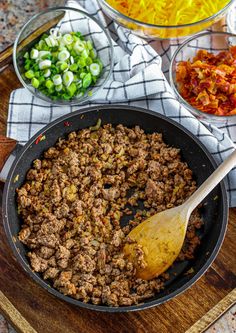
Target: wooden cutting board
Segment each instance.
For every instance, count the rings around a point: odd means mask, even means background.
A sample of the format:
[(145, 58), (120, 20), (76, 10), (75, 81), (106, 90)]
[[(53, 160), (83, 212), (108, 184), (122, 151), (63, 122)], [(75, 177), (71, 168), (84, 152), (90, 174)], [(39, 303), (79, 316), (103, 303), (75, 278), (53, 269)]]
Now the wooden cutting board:
[[(222, 248), (216, 260), (203, 277), (192, 287), (176, 298), (158, 307), (138, 312), (108, 314), (83, 309), (68, 304), (54, 297), (32, 281), (16, 261), (7, 243), (2, 224), (2, 218), (0, 214), (0, 311), (6, 316), (19, 332), (58, 333), (144, 333), (193, 333), (202, 332), (226, 310), (235, 303), (236, 299), (236, 249), (235, 243), (236, 237), (236, 209), (230, 209), (230, 215), (228, 229)], [(21, 86), (15, 75), (11, 65), (0, 73), (0, 134), (5, 134), (9, 95), (12, 90)], [(0, 185), (0, 202), (3, 187)]]

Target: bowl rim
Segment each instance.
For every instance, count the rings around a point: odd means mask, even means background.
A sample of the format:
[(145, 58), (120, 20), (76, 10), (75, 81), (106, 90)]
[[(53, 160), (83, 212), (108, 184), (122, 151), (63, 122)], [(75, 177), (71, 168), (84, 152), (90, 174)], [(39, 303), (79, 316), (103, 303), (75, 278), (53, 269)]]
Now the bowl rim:
[(226, 22), (228, 29), (230, 33), (236, 33), (236, 29), (233, 26), (231, 18), (232, 14), (234, 14), (236, 9), (235, 5), (234, 8), (232, 5), (232, 10), (229, 11), (226, 16)]
[(222, 197), (221, 199), (222, 207), (222, 222), (218, 239), (210, 255), (206, 257), (206, 261), (202, 265), (200, 269), (186, 282), (180, 287), (166, 295), (162, 296), (161, 298), (149, 301), (145, 303), (140, 303), (136, 305), (116, 307), (111, 307), (107, 305), (96, 305), (89, 303), (85, 303), (63, 294), (57, 290), (51, 287), (38, 275), (31, 269), (28, 263), (23, 258), (18, 250), (17, 246), (12, 237), (10, 227), (10, 219), (7, 213), (9, 202), (8, 203), (9, 194), (12, 190), (11, 186), (18, 163), (38, 137), (39, 134), (43, 134), (52, 129), (58, 124), (69, 120), (75, 116), (84, 115), (100, 110), (104, 110), (117, 109), (117, 111), (121, 108), (128, 110), (131, 109), (139, 114), (140, 112), (142, 113), (160, 118), (178, 128), (191, 138), (195, 143), (201, 149), (208, 159), (211, 165), (216, 168), (217, 164), (213, 156), (199, 138), (192, 133), (185, 127), (181, 124), (166, 116), (151, 110), (144, 108), (119, 104), (104, 104), (106, 105), (90, 106), (79, 109), (71, 113), (63, 115), (47, 125), (37, 132), (23, 147), (13, 162), (13, 163), (8, 174), (3, 193), (2, 212), (4, 229), (9, 244), (18, 262), (27, 273), (38, 285), (46, 290), (51, 294), (59, 299), (80, 307), (92, 310), (111, 313), (138, 311), (154, 307), (164, 303), (183, 293), (199, 280), (211, 265), (219, 252), (223, 242), (226, 233), (228, 220), (228, 209), (229, 205), (226, 191), (225, 182), (223, 179), (219, 184)]
[(236, 115), (221, 116), (208, 113), (195, 108), (184, 99), (179, 92), (177, 88), (175, 82), (174, 84), (173, 71), (175, 66), (174, 63), (177, 56), (184, 48), (184, 47), (192, 41), (198, 38), (200, 38), (208, 35), (224, 35), (230, 37), (235, 37), (236, 39), (236, 34), (230, 32), (214, 31), (205, 31), (207, 32), (202, 32), (195, 35), (185, 40), (175, 51), (171, 59), (169, 69), (169, 79), (171, 86), (174, 91), (175, 94), (182, 105), (186, 107), (189, 111), (200, 116), (204, 116), (207, 118), (211, 118), (212, 121), (219, 121), (219, 122), (223, 120), (225, 121), (231, 119), (235, 119)]
[[(14, 42), (13, 49), (13, 63), (15, 71), (19, 80), (23, 86), (25, 88), (34, 96), (54, 105), (67, 106), (80, 105), (92, 100), (99, 90), (100, 91), (102, 89), (110, 78), (114, 67), (114, 49), (112, 40), (110, 35), (102, 24), (90, 14), (82, 10), (73, 7), (59, 6), (53, 6), (55, 7), (50, 7), (37, 13), (30, 18), (23, 26), (17, 36)], [(31, 90), (23, 79), (19, 71), (16, 59), (17, 52), (17, 48), (19, 44), (19, 40), (22, 34), (27, 27), (35, 20), (39, 18), (43, 15), (50, 12), (56, 11), (58, 10), (71, 10), (79, 13), (87, 17), (91, 20), (95, 22), (101, 29), (105, 35), (107, 39), (109, 45), (109, 49), (111, 60), (109, 72), (102, 85), (96, 88), (92, 92), (92, 96), (86, 96), (78, 100), (71, 101), (55, 100), (55, 101), (46, 95), (37, 93), (38, 89), (35, 89), (35, 93)]]
[(147, 23), (137, 20), (123, 14), (117, 10), (109, 4), (108, 4), (106, 0), (98, 0), (99, 2), (105, 6), (116, 15), (120, 16), (122, 19), (126, 19), (128, 21), (132, 23), (137, 23), (135, 24), (141, 25), (148, 28), (162, 28), (169, 29), (184, 28), (194, 26), (198, 24), (205, 23), (212, 20), (218, 16), (222, 14), (232, 5), (235, 0), (231, 0), (219, 11), (211, 16), (196, 22), (178, 25), (159, 25)]

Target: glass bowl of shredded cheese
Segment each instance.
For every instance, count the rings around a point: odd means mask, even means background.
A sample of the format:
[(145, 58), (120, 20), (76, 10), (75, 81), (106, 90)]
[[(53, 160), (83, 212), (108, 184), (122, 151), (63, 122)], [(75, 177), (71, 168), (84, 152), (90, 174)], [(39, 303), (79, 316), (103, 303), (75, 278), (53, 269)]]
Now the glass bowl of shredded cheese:
[(179, 102), (200, 120), (216, 123), (228, 123), (231, 121), (235, 122), (236, 116), (236, 35), (231, 33), (223, 32), (202, 32), (188, 39), (174, 52), (170, 65), (170, 83)]
[(113, 65), (113, 47), (111, 39), (104, 27), (91, 16), (85, 12), (75, 8), (65, 7), (54, 7), (41, 12), (30, 19), (23, 27), (15, 41), (13, 51), (13, 62), (16, 73), (23, 86), (27, 88), (33, 95), (53, 104), (64, 105), (72, 105), (81, 104), (93, 99), (98, 92), (102, 89), (112, 73)]
[(187, 36), (197, 33), (207, 28), (224, 16), (234, 0), (210, 0), (206, 1), (194, 0), (114, 0), (99, 0), (101, 6), (104, 12), (111, 18), (119, 24), (128, 29), (132, 30), (133, 33), (144, 38), (159, 39), (168, 39)]

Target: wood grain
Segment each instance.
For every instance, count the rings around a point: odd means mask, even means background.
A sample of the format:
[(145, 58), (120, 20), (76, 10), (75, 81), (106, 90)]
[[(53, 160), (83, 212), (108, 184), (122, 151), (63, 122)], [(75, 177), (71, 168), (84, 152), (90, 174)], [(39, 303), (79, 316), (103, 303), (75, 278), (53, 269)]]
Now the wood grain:
[(4, 164), (4, 163), (8, 157), (15, 147), (16, 145), (16, 140), (9, 138), (6, 137), (2, 135), (0, 135), (0, 172), (2, 168)]
[(8, 108), (8, 104), (10, 96), (10, 94), (14, 88), (15, 89), (21, 87), (21, 84), (18, 79), (14, 71), (13, 65), (10, 65), (4, 69), (5, 70), (0, 73), (0, 122), (0, 134), (5, 135), (6, 133), (6, 127)]
[[(236, 249), (235, 245), (236, 233), (236, 209), (231, 209), (227, 234), (220, 252), (212, 266), (198, 282), (184, 293), (172, 300), (158, 307), (142, 311), (116, 314), (100, 313), (73, 306), (55, 298), (31, 280), (25, 272), (16, 261), (7, 243), (2, 224), (0, 222), (0, 289), (22, 316), (22, 321), (26, 320), (37, 333), (72, 333), (76, 332), (85, 333), (111, 333), (182, 333), (189, 329), (210, 310), (216, 305), (236, 287)], [(20, 86), (10, 66), (0, 74), (0, 97), (1, 101), (0, 124), (0, 134), (5, 134), (9, 95), (12, 90)], [(14, 323), (20, 333), (22, 331), (21, 320), (16, 320), (14, 313), (10, 316), (7, 310), (2, 308), (1, 311)], [(2, 193), (0, 185), (0, 202)]]

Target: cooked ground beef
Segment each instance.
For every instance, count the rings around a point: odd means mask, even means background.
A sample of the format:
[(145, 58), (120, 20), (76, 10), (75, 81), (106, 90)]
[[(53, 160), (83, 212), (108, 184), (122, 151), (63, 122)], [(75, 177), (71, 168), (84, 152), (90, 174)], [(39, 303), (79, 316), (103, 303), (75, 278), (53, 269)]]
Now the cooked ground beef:
[[(135, 268), (122, 253), (123, 244), (131, 241), (127, 236), (131, 229), (150, 216), (165, 209), (181, 204), (195, 191), (196, 187), (191, 171), (186, 163), (181, 161), (179, 149), (167, 146), (159, 133), (147, 134), (138, 126), (130, 129), (120, 125), (114, 127), (108, 124), (95, 131), (88, 129), (70, 133), (67, 139), (59, 139), (57, 144), (46, 151), (42, 160), (35, 160), (32, 168), (28, 172), (24, 185), (17, 190), (19, 212), (23, 220), (19, 238), (30, 249), (28, 254), (31, 266), (34, 271), (42, 273), (44, 279), (50, 279), (54, 287), (64, 294), (85, 302), (118, 306), (137, 304), (159, 292), (168, 276), (168, 273), (150, 281), (135, 278)], [(198, 212), (196, 210), (191, 217), (184, 246), (177, 260), (192, 259), (199, 241), (195, 231), (203, 224)], [(125, 216), (131, 215), (135, 209), (135, 215), (131, 217), (128, 225), (122, 227), (120, 221)], [(140, 264), (144, 263), (142, 249), (137, 248), (137, 254), (140, 258)], [(137, 208), (141, 201), (144, 209)]]

